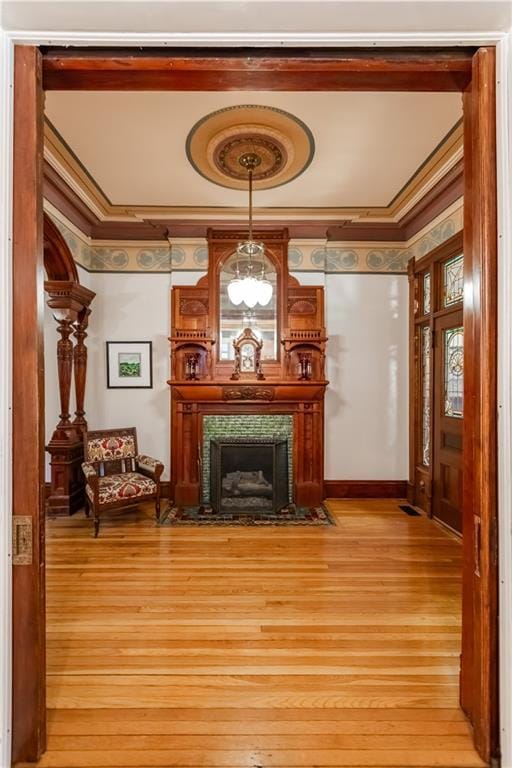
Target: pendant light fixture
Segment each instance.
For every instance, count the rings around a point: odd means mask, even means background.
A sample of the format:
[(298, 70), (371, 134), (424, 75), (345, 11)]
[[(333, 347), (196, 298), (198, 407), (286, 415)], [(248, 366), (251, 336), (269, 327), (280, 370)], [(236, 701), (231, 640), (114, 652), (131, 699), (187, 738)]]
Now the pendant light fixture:
[[(251, 310), (258, 304), (266, 307), (272, 298), (273, 288), (265, 274), (265, 250), (262, 242), (253, 241), (252, 204), (253, 171), (261, 162), (261, 158), (254, 152), (243, 154), (239, 159), (239, 163), (247, 170), (249, 183), (249, 226), (248, 239), (237, 244), (236, 254), (238, 258), (236, 264), (235, 277), (228, 283), (227, 290), (230, 301), (237, 306), (244, 302)], [(243, 263), (243, 275), (240, 271), (240, 263)], [(259, 272), (254, 271), (260, 267), (261, 262), (261, 267)]]

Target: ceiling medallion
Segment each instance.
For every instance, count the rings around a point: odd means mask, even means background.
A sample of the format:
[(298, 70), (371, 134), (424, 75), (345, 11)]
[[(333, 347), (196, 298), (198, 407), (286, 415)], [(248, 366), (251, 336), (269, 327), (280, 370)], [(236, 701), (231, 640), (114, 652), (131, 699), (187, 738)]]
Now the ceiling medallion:
[(247, 180), (247, 174), (240, 162), (240, 158), (251, 152), (257, 152), (261, 163), (254, 171), (253, 177), (254, 181), (272, 178), (281, 171), (286, 164), (288, 155), (284, 146), (278, 140), (249, 133), (227, 138), (216, 147), (213, 154), (213, 159), (220, 172), (232, 178)]
[(254, 189), (268, 189), (287, 183), (302, 173), (312, 161), (315, 147), (311, 130), (300, 120), (291, 114), (273, 107), (254, 105), (241, 105), (227, 108), (208, 114), (194, 125), (187, 138), (186, 147), (188, 159), (198, 173), (214, 183), (233, 189), (247, 189), (247, 175), (240, 161), (246, 155), (256, 153), (260, 161), (258, 167), (253, 170)]

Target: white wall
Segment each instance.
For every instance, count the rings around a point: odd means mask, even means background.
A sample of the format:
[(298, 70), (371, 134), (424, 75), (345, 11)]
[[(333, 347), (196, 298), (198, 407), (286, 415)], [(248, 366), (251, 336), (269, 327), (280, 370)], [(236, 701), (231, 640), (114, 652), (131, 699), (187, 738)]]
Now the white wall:
[(329, 480), (349, 479), (356, 480), (406, 480), (408, 475), (408, 283), (407, 275), (383, 275), (331, 274), (326, 276), (326, 319), (328, 335), (327, 377), (331, 383), (326, 392), (326, 448), (325, 477)]
[[(91, 308), (88, 343), (88, 360), (86, 402), (86, 416), (90, 429), (113, 428), (136, 425), (139, 450), (163, 461), (165, 468), (164, 479), (169, 477), (170, 456), (169, 443), (169, 389), (167, 382), (169, 375), (169, 334), (170, 274), (94, 274), (90, 287), (97, 293)], [(108, 389), (106, 374), (106, 340), (113, 341), (153, 341), (153, 387), (149, 389)]]
[[(330, 383), (326, 396), (326, 480), (403, 480), (407, 478), (407, 450), (408, 432), (407, 413), (408, 351), (407, 277), (392, 275), (296, 273), (302, 284), (326, 285), (326, 320), (328, 337), (327, 372)], [(170, 457), (169, 348), (170, 284), (194, 285), (202, 275), (197, 272), (176, 272), (172, 274), (90, 274), (80, 269), (81, 281), (95, 291), (87, 342), (89, 359), (86, 394), (86, 413), (90, 429), (136, 426), (141, 450), (161, 459), (166, 467), (164, 478), (169, 478)], [(108, 389), (106, 383), (106, 340), (151, 340), (153, 344), (153, 389)], [(48, 441), (58, 420), (59, 408), (55, 346), (57, 339), (56, 324), (47, 308), (45, 327), (46, 436)]]

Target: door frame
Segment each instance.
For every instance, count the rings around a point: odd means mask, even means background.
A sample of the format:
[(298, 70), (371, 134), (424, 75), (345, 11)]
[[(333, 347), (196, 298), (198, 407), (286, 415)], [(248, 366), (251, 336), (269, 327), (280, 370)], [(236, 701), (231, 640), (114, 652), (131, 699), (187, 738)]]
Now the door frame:
[[(468, 421), (468, 436), (479, 449), (472, 452), (473, 469), (464, 485), (464, 505), (473, 519), (473, 500), (481, 499), (480, 532), (480, 582), (470, 579), (473, 595), (476, 587), (481, 600), (465, 604), (465, 610), (479, 610), (480, 621), (474, 632), (480, 653), (478, 666), (471, 656), (472, 679), (480, 683), (483, 692), (481, 708), (468, 709), (473, 717), (484, 717), (493, 727), (483, 729), (475, 722), (476, 745), (487, 760), (494, 749), (496, 686), (494, 658), (496, 603), (496, 565), (492, 559), (493, 523), (496, 513), (497, 480), (495, 476), (497, 395), (496, 390), (496, 218), (494, 122), (494, 49), (481, 47), (472, 58), (472, 85), (466, 89), (465, 98), (469, 128), (467, 145), (472, 149), (466, 192), (466, 199), (483, 200), (486, 206), (467, 205), (465, 253), (470, 255), (471, 279), (465, 306), (464, 320), (474, 355), (473, 377), (468, 377), (466, 397), (480, 402), (482, 408), (470, 410)], [(36, 365), (36, 344), (40, 331), (39, 313), (27, 313), (26, 308), (30, 301), (30, 293), (25, 293), (23, 302), (14, 301), (14, 342), (16, 342), (16, 326), (33, 332), (33, 345), (25, 354), (32, 384), (40, 373)], [(43, 745), (42, 739), (19, 741), (16, 720), (12, 751), (16, 759), (35, 760)], [(25, 496), (24, 509), (41, 521), (40, 510), (41, 485), (34, 478)], [(28, 617), (17, 615), (21, 597), (15, 581), (13, 595), (14, 641), (25, 639)], [(28, 418), (20, 419), (19, 410), (13, 412), (13, 430), (19, 442), (25, 436), (33, 438), (36, 429), (29, 430)], [(32, 587), (41, 598), (44, 572), (33, 565), (19, 567), (32, 568)], [(420, 57), (432, 62), (437, 53), (424, 52), (403, 56), (408, 62), (417, 55), (416, 72), (421, 71)], [(15, 265), (28, 254), (17, 241), (14, 231), (13, 261)], [(344, 54), (345, 72), (351, 72), (347, 59), (355, 61), (354, 66), (360, 74), (361, 57), (351, 51), (351, 55)], [(14, 201), (22, 188), (23, 174), (18, 175), (15, 156), (14, 179)], [(395, 75), (387, 69), (381, 81), (393, 90), (393, 77), (403, 75), (399, 67)], [(40, 259), (36, 251), (32, 256), (33, 286), (37, 284)], [(473, 548), (463, 550), (466, 567), (474, 570)], [(433, 77), (431, 67), (426, 66), (427, 79), (438, 88), (441, 81), (438, 76)], [(375, 61), (389, 59), (389, 55), (373, 49), (372, 56)], [(34, 533), (34, 541), (42, 541), (37, 536), (44, 528), (40, 523)], [(20, 692), (26, 689), (19, 677), (14, 686)], [(33, 652), (35, 644), (27, 643), (26, 651)], [(484, 364), (491, 372), (490, 376), (483, 376)], [(410, 78), (406, 90), (414, 90)], [(36, 180), (32, 179), (32, 190), (35, 195)], [(37, 625), (45, 618), (40, 611)], [(21, 513), (15, 497), (15, 512)], [(19, 482), (12, 487), (16, 496)], [(14, 393), (18, 381), (15, 370)], [(35, 227), (32, 242), (36, 244)], [(111, 60), (120, 58), (119, 51)], [(446, 57), (441, 68), (446, 70)], [(144, 57), (137, 57), (139, 66)], [(312, 65), (309, 58), (304, 65)], [(35, 159), (33, 145), (31, 157)]]
[[(432, 406), (434, 399), (434, 366), (432, 357), (429, 384), (431, 396), (430, 401), (431, 409), (430, 432), (430, 465), (424, 465), (421, 457), (422, 429), (422, 366), (420, 356), (421, 342), (419, 329), (424, 326), (429, 326), (432, 346), (434, 350), (434, 322), (436, 291), (439, 278), (439, 265), (453, 257), (463, 252), (463, 231), (460, 231), (416, 261), (409, 261), (408, 266), (409, 296), (409, 477), (407, 493), (408, 501), (424, 511), (428, 516), (432, 518), (434, 435), (434, 413)], [(431, 308), (429, 313), (424, 314), (424, 285), (422, 277), (426, 272), (430, 272), (431, 288)]]

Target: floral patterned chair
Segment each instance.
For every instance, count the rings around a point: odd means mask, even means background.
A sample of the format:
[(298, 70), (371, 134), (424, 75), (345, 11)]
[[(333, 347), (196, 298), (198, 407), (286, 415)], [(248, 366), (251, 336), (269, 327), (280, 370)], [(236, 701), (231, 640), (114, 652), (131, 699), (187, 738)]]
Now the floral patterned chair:
[(94, 519), (94, 536), (98, 537), (101, 511), (122, 506), (132, 505), (154, 498), (157, 521), (160, 516), (160, 480), (164, 467), (162, 463), (148, 456), (138, 454), (136, 428), (125, 428), (108, 430), (90, 431), (84, 434), (84, 451), (86, 460), (82, 465), (86, 483), (86, 513), (88, 517), (92, 508)]

